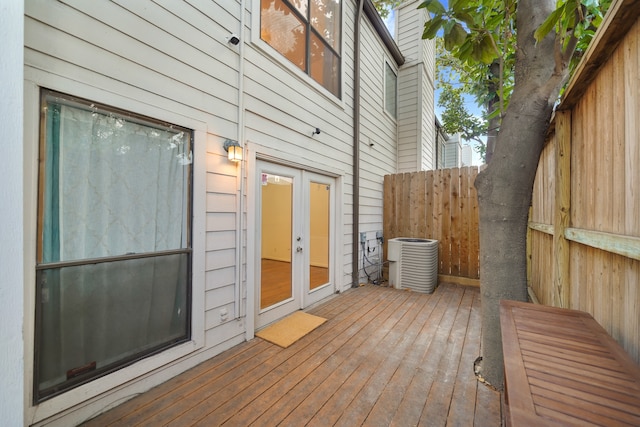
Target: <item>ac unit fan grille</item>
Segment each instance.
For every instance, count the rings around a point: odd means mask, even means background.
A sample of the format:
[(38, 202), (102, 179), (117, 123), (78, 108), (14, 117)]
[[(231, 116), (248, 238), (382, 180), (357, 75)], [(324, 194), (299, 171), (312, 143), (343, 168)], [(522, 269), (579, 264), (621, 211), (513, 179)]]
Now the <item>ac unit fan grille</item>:
[(434, 240), (426, 240), (419, 242), (402, 242), (400, 247), (399, 268), (399, 284), (401, 288), (406, 288), (425, 293), (432, 293), (437, 285), (438, 271), (438, 241)]

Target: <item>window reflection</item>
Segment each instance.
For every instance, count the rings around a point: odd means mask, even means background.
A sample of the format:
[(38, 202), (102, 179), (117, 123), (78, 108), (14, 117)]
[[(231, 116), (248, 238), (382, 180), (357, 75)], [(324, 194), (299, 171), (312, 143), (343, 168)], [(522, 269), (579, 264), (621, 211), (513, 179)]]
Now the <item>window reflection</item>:
[(311, 38), (311, 64), (310, 75), (317, 81), (334, 94), (337, 94), (339, 90), (338, 80), (337, 76), (339, 67), (339, 62), (338, 57), (334, 54), (330, 48), (320, 41), (320, 40), (314, 33)]
[(340, 34), (340, 0), (316, 0), (311, 2), (311, 24), (334, 50), (339, 50)]
[(336, 96), (340, 94), (340, 28), (341, 0), (261, 0), (261, 38), (303, 71), (307, 73), (315, 80)]
[(291, 11), (289, 7), (280, 0), (267, 1), (263, 0), (261, 12), (261, 38), (268, 43), (282, 54), (290, 61), (304, 71), (306, 71), (306, 61), (305, 48), (307, 28), (304, 22)]

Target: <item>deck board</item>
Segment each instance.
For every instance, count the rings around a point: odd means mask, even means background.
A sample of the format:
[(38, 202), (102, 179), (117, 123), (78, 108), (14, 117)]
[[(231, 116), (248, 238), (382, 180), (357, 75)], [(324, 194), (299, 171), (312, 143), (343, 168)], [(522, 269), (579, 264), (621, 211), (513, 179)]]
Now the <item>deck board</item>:
[(326, 323), (288, 348), (283, 349), (257, 338), (232, 348), (159, 386), (87, 422), (86, 426), (153, 426), (158, 425), (191, 426), (197, 425), (316, 426), (366, 426), (450, 425), (501, 426), (500, 394), (477, 382), (473, 373), (473, 362), (481, 351), (480, 295), (477, 288), (442, 283), (431, 295), (370, 285), (351, 290), (311, 308), (308, 312), (330, 319)]

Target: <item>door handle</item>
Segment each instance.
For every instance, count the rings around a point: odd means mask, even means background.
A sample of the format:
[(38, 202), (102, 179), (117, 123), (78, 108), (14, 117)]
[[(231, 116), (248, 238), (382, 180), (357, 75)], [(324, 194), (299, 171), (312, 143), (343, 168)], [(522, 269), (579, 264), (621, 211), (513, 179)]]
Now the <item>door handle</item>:
[(304, 249), (300, 246), (299, 245), (296, 249), (297, 252), (302, 252), (303, 250)]

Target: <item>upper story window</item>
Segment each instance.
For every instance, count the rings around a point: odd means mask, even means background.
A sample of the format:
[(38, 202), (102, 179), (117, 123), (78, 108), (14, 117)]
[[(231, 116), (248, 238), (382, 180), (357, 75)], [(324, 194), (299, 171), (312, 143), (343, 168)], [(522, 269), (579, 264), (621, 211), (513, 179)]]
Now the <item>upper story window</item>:
[(336, 96), (340, 97), (340, 86), (341, 0), (261, 0), (260, 27), (260, 38), (283, 55), (290, 61)]
[(387, 113), (391, 115), (394, 119), (397, 118), (397, 75), (391, 67), (386, 61), (385, 64), (385, 109)]

